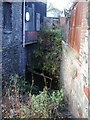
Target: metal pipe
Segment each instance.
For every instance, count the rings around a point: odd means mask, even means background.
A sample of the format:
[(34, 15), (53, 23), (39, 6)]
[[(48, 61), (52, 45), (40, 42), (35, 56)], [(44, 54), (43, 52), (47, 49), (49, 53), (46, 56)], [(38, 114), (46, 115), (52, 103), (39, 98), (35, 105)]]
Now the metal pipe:
[(23, 47), (25, 47), (25, 0), (23, 0)]

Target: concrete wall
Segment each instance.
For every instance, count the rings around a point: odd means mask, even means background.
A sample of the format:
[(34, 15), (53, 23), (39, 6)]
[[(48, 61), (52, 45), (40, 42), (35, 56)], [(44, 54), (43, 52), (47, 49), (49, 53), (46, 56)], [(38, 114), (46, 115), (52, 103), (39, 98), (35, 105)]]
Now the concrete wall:
[(82, 24), (81, 32), (80, 47), (80, 52), (79, 54), (72, 48), (68, 45), (68, 43), (63, 42), (63, 53), (62, 58), (61, 71), (62, 83), (65, 89), (65, 93), (67, 97), (66, 97), (69, 101), (70, 107), (71, 105), (71, 110), (75, 118), (88, 118), (88, 108), (89, 108), (88, 104), (90, 100), (89, 88), (90, 86), (88, 84), (89, 77), (90, 75), (88, 73), (89, 68), (89, 64), (90, 58), (89, 60), (90, 54), (90, 48), (88, 47), (89, 43), (89, 36), (90, 38), (88, 27), (88, 4), (86, 1), (83, 6), (83, 10)]

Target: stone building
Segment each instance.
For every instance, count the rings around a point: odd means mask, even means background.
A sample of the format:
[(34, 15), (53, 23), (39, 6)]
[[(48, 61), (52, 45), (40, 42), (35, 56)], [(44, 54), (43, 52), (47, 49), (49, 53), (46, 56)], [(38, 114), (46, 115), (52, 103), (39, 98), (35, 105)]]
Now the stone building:
[(39, 1), (33, 2), (12, 2), (9, 0), (5, 0), (5, 2), (0, 2), (0, 53), (2, 57), (1, 56), (0, 65), (3, 76), (3, 79), (8, 79), (8, 75), (9, 76), (12, 74), (18, 74), (24, 76), (25, 74), (26, 65), (28, 64), (31, 65), (32, 54), (33, 50), (37, 43), (37, 35), (39, 30), (40, 32), (42, 21), (43, 23), (43, 19), (46, 15), (46, 3), (44, 3)]
[(81, 2), (79, 0), (73, 4), (71, 11), (70, 25), (69, 32), (68, 41), (66, 42), (62, 41), (63, 47), (63, 53), (61, 69), (62, 83), (65, 89), (66, 98), (67, 98), (71, 107), (71, 110), (75, 118), (90, 118), (90, 2), (85, 0)]
[(43, 29), (60, 29), (60, 18), (58, 17), (45, 17), (44, 20)]

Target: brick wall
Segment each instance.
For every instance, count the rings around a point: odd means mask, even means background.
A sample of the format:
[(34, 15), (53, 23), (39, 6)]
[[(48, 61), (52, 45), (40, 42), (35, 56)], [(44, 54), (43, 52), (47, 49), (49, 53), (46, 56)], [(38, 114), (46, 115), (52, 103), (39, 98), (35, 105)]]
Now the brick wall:
[(88, 118), (88, 110), (89, 106), (88, 105), (90, 97), (90, 93), (88, 83), (89, 76), (88, 72), (89, 64), (89, 49), (88, 45), (89, 45), (88, 39), (89, 39), (88, 20), (88, 2), (84, 2), (83, 7), (82, 16), (83, 14), (82, 21), (80, 44), (80, 52), (79, 54), (67, 44), (63, 42), (63, 51), (62, 62), (61, 69), (62, 83), (65, 89), (65, 91), (67, 98), (69, 101), (70, 107), (71, 105), (71, 110), (73, 114), (76, 118)]

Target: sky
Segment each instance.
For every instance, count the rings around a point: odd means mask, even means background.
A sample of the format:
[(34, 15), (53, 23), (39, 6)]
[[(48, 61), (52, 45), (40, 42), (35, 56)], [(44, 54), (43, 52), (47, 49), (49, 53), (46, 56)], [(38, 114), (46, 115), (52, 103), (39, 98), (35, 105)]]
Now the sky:
[[(67, 8), (71, 5), (72, 1), (75, 1), (73, 0), (47, 0), (47, 5), (49, 5), (49, 3), (52, 3), (55, 8), (57, 8), (62, 11), (63, 10), (65, 9), (63, 8)], [(53, 17), (53, 14), (52, 16), (49, 12), (48, 15), (49, 16)]]

